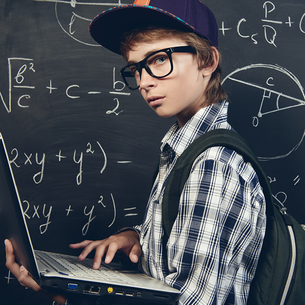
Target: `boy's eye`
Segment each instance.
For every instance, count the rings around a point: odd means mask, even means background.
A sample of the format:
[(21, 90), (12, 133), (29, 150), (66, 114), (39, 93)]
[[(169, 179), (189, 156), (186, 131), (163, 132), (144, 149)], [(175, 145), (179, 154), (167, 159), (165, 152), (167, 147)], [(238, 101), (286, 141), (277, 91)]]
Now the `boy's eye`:
[(148, 59), (147, 62), (148, 66), (155, 66), (164, 64), (168, 59), (168, 58), (167, 54), (161, 53), (163, 54), (157, 54)]
[(164, 56), (157, 58), (155, 61), (156, 64), (162, 64), (168, 59)]

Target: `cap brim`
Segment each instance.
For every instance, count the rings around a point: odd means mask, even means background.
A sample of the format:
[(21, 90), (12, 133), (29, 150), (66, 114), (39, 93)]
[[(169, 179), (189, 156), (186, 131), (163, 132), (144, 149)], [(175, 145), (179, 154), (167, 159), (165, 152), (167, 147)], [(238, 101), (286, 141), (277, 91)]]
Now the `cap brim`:
[(180, 19), (163, 10), (160, 10), (154, 7), (146, 6), (124, 5), (103, 12), (92, 21), (89, 28), (90, 33), (94, 40), (108, 49), (118, 54), (122, 54), (120, 53), (121, 42), (124, 37), (124, 33), (129, 32), (137, 28), (155, 25), (159, 25), (165, 27), (175, 28), (179, 30), (196, 32), (189, 24), (185, 23)]

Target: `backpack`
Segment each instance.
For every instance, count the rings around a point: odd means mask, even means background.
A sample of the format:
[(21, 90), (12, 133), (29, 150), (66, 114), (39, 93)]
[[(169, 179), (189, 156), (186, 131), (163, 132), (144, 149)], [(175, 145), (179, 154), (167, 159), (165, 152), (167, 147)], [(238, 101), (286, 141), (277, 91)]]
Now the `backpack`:
[(242, 137), (233, 131), (223, 129), (219, 129), (208, 132), (196, 139), (183, 153), (178, 159), (173, 169), (168, 178), (162, 203), (162, 213), (164, 232), (164, 244), (166, 245), (173, 224), (176, 218), (178, 210), (180, 195), (190, 172), (194, 160), (204, 151), (208, 148), (214, 146), (223, 146), (233, 150), (243, 156), (245, 162), (250, 162), (257, 174), (266, 199), (266, 208), (267, 220), (265, 236), (255, 276), (250, 286), (250, 290), (247, 305), (298, 305), (305, 304), (305, 232), (300, 224), (291, 216), (286, 211), (285, 207), (274, 203), (270, 187), (269, 182), (253, 152)]

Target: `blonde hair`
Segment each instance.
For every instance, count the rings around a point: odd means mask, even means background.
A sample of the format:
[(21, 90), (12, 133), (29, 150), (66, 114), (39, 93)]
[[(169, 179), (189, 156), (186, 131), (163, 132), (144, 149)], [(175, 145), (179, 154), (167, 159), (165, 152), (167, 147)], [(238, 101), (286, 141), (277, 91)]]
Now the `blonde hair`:
[[(128, 52), (137, 44), (141, 42), (145, 43), (158, 40), (162, 37), (169, 37), (167, 36), (177, 37), (185, 41), (186, 44), (193, 47), (196, 51), (198, 70), (209, 66), (213, 64), (214, 59), (212, 46), (208, 40), (192, 32), (183, 32), (175, 29), (171, 29), (154, 27), (148, 27), (143, 29), (138, 29), (126, 34), (124, 40), (121, 44), (121, 53), (126, 61), (128, 58)], [(208, 85), (206, 89), (206, 98), (204, 107), (228, 98), (221, 85), (222, 81), (220, 62), (220, 58), (218, 65), (211, 77)]]

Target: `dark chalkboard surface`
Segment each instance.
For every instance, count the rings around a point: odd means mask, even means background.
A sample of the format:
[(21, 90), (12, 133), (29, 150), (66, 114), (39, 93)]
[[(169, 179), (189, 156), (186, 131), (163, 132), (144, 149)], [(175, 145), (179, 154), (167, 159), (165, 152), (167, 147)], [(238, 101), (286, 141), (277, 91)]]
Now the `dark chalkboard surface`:
[[(25, 211), (25, 216), (36, 248), (78, 254), (68, 249), (68, 243), (88, 239), (102, 239), (122, 227), (141, 223), (150, 189), (151, 177), (158, 158), (159, 142), (175, 119), (159, 119), (145, 104), (137, 92), (130, 92), (121, 81), (118, 72), (123, 63), (121, 58), (95, 44), (88, 33), (89, 21), (102, 10), (121, 3), (104, 1), (1, 0), (0, 7), (0, 130), (5, 138)], [(305, 210), (303, 206), (305, 169), (303, 158), (304, 154), (305, 97), (303, 87), (305, 80), (303, 71), (305, 42), (305, 3), (301, 0), (252, 1), (248, 0), (204, 0), (214, 12), (219, 26), (219, 42), (223, 60), (224, 86), (231, 100), (229, 117), (232, 124), (252, 145), (269, 177), (275, 199), (286, 204), (291, 214), (301, 222), (305, 222)], [(1, 304), (53, 304), (20, 286), (10, 275), (4, 265), (4, 246), (0, 256), (1, 260), (0, 275)]]

